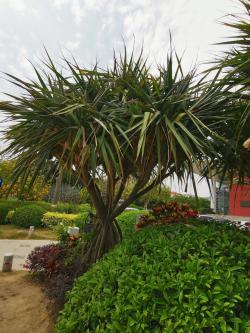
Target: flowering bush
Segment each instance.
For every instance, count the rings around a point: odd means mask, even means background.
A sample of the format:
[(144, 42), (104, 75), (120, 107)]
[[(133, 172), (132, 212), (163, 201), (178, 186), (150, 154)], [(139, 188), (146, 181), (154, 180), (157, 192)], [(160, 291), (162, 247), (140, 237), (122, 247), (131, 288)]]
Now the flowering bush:
[(168, 203), (158, 205), (153, 208), (149, 215), (142, 215), (136, 225), (136, 229), (139, 229), (148, 225), (156, 224), (157, 225), (173, 223), (186, 223), (188, 218), (195, 218), (198, 216), (198, 212), (192, 209), (186, 204), (180, 204), (177, 202), (166, 202)]

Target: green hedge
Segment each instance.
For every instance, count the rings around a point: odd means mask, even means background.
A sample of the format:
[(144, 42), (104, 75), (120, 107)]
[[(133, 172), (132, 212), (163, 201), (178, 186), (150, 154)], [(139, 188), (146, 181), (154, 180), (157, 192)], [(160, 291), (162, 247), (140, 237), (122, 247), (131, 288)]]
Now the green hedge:
[(10, 223), (9, 222), (11, 221), (7, 219), (8, 212), (17, 208), (33, 205), (41, 207), (46, 211), (51, 210), (51, 204), (46, 202), (40, 201), (35, 202), (33, 201), (27, 201), (11, 200), (4, 199), (0, 200), (0, 224)]
[[(54, 227), (59, 224), (63, 224), (65, 226), (75, 225), (81, 229), (83, 228), (83, 226), (86, 222), (88, 215), (92, 210), (89, 204), (76, 205), (64, 203), (59, 203), (57, 206), (53, 207), (54, 211), (52, 212), (48, 212), (44, 215), (43, 220), (44, 224), (50, 227)], [(73, 213), (68, 213), (71, 211)]]
[(73, 214), (84, 213), (92, 210), (89, 204), (88, 203), (79, 205), (77, 204), (67, 203), (59, 202), (58, 204), (52, 207), (53, 209), (50, 208), (50, 210), (57, 212), (69, 214)]
[(18, 201), (14, 201), (1, 200), (0, 203), (0, 225), (3, 224), (7, 223), (6, 218), (8, 214), (8, 212), (15, 209), (18, 205)]
[(76, 214), (80, 212), (80, 205), (75, 204), (71, 203), (66, 203), (60, 202), (55, 206), (53, 206), (53, 211), (59, 212), (61, 213), (72, 214)]
[(116, 218), (121, 228), (122, 232), (124, 238), (128, 237), (132, 234), (133, 234), (135, 230), (135, 226), (136, 220), (138, 216), (146, 214), (149, 211), (143, 210), (133, 210), (129, 211), (125, 211)]
[(26, 228), (30, 226), (41, 227), (45, 226), (44, 225), (42, 221), (43, 216), (46, 212), (46, 209), (38, 205), (32, 204), (30, 205), (25, 205), (22, 207), (16, 209), (12, 217), (12, 223), (17, 226), (24, 227)]
[(77, 214), (70, 214), (55, 212), (47, 212), (43, 215), (42, 220), (43, 224), (48, 227), (51, 228), (53, 228), (59, 224), (61, 224), (65, 226), (71, 226), (75, 224), (75, 221), (78, 216)]
[(86, 213), (87, 212), (94, 211), (93, 207), (92, 209), (90, 205), (91, 204), (86, 203), (84, 204), (79, 205), (80, 209), (78, 210), (82, 213)]
[[(85, 204), (79, 205), (68, 203), (59, 203), (55, 206), (52, 206), (51, 203), (46, 202), (42, 201), (27, 201), (11, 200), (6, 200), (4, 199), (0, 200), (0, 224), (10, 223), (10, 219), (7, 219), (8, 212), (23, 207), (30, 206), (40, 207), (39, 212), (41, 207), (45, 212), (51, 212), (69, 214), (80, 214), (81, 216), (78, 220), (77, 218), (78, 223), (80, 224), (81, 217), (86, 217), (88, 212), (92, 210), (89, 204)], [(59, 218), (58, 217), (58, 221), (61, 222)], [(33, 208), (33, 213), (34, 211), (34, 207)]]
[[(82, 213), (78, 214), (70, 214), (55, 212), (46, 212), (44, 215), (42, 220), (45, 225), (51, 228), (53, 228), (58, 225), (61, 224), (65, 226), (69, 226), (73, 225), (79, 227), (82, 231), (84, 224), (88, 223), (88, 216), (91, 211), (91, 207), (87, 204), (82, 207)], [(135, 229), (135, 224), (137, 216), (148, 212), (144, 210), (134, 210), (125, 212), (118, 216), (117, 220), (122, 230), (124, 236), (127, 237), (131, 232), (133, 233)]]
[(250, 240), (249, 236), (230, 226), (212, 223), (188, 227), (184, 225), (161, 226), (156, 228), (150, 227), (133, 233), (76, 281), (74, 288), (68, 295), (68, 299), (56, 325), (56, 333), (107, 332), (117, 333), (122, 332), (132, 333), (147, 332), (181, 332), (185, 333), (206, 332), (214, 333), (225, 332), (245, 332), (248, 325), (250, 330), (250, 279), (248, 267), (250, 256)]
[(179, 203), (187, 204), (191, 207), (189, 208), (195, 209), (199, 211), (199, 213), (204, 214), (209, 213), (213, 213), (213, 211), (210, 207), (210, 200), (206, 198), (200, 197), (198, 199), (194, 196), (188, 195), (184, 195), (176, 194), (178, 195), (174, 195), (168, 200), (173, 201), (175, 201)]

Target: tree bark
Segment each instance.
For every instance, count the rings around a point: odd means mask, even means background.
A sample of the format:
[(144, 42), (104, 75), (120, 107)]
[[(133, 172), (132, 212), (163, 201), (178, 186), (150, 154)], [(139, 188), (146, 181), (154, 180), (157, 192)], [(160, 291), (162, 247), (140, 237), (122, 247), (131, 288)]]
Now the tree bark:
[(87, 243), (85, 248), (83, 250), (82, 257), (82, 261), (81, 265), (84, 267), (88, 266), (94, 263), (98, 260), (102, 258), (103, 255), (113, 248), (117, 244), (122, 240), (122, 235), (121, 230), (116, 220), (113, 221), (109, 220), (104, 221), (99, 221), (95, 226), (91, 240)]
[(58, 177), (57, 175), (56, 180), (55, 189), (53, 194), (52, 203), (54, 205), (56, 205), (60, 198), (61, 190), (62, 186), (63, 172), (62, 166), (61, 168), (60, 166)]

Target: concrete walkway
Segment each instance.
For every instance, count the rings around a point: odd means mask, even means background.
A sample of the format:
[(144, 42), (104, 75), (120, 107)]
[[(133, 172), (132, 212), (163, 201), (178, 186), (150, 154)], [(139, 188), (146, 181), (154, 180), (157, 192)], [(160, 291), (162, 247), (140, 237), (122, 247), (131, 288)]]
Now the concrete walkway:
[(0, 239), (0, 271), (2, 270), (3, 258), (5, 253), (13, 253), (14, 255), (13, 264), (12, 268), (14, 269), (12, 270), (24, 270), (23, 265), (27, 256), (34, 248), (38, 246), (41, 246), (52, 243), (54, 242), (50, 240), (14, 240)]
[(250, 217), (239, 216), (225, 215), (211, 214), (207, 214), (207, 215), (219, 220), (221, 219), (225, 219), (229, 220), (233, 222), (238, 222), (236, 221), (246, 223), (250, 222)]

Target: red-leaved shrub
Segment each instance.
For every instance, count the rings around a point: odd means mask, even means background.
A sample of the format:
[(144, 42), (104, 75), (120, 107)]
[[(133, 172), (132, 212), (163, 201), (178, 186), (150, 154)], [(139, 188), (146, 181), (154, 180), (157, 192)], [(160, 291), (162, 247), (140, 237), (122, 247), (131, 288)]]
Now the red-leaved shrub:
[(49, 278), (54, 274), (59, 272), (61, 264), (66, 252), (66, 248), (63, 247), (57, 244), (50, 244), (44, 246), (36, 247), (28, 256), (24, 265), (24, 267), (32, 273), (39, 273)]
[(158, 225), (174, 223), (186, 223), (189, 218), (195, 218), (198, 216), (198, 212), (192, 209), (186, 204), (181, 204), (174, 202), (168, 202), (164, 204), (160, 204), (154, 207), (151, 212), (147, 215), (142, 215), (136, 225), (136, 229), (140, 229), (143, 227), (150, 225)]

